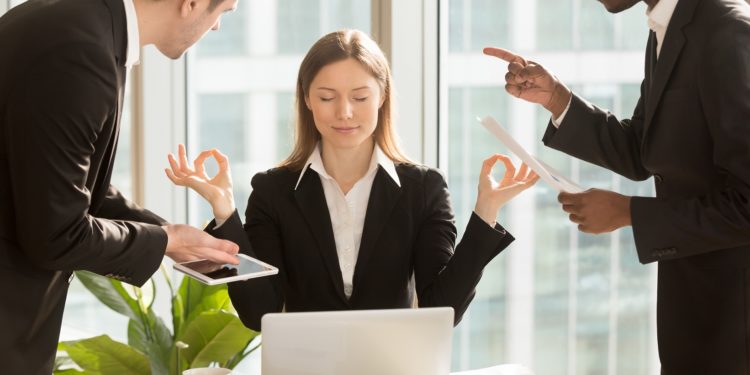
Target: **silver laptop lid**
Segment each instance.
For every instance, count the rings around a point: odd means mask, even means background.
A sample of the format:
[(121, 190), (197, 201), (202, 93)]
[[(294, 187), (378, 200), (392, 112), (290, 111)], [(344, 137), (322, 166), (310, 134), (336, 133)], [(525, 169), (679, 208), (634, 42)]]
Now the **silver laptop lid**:
[(420, 375), (448, 375), (450, 370), (451, 348), (454, 314), (453, 309), (449, 307), (435, 308), (372, 310), (267, 314), (262, 318), (262, 375), (370, 375), (397, 374)]

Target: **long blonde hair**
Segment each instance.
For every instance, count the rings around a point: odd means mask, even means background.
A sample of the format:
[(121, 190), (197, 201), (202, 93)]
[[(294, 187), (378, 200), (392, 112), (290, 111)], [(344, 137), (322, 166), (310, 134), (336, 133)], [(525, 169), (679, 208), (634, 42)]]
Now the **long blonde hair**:
[(312, 112), (307, 106), (305, 100), (308, 96), (311, 83), (320, 70), (327, 65), (350, 58), (357, 61), (372, 74), (379, 84), (383, 97), (383, 103), (379, 109), (377, 125), (373, 135), (384, 154), (396, 163), (414, 164), (398, 147), (397, 136), (393, 128), (392, 107), (392, 79), (389, 65), (382, 51), (377, 44), (364, 33), (357, 30), (340, 30), (326, 35), (319, 39), (310, 49), (301, 63), (297, 81), (295, 106), (296, 110), (295, 143), (292, 152), (280, 165), (295, 171), (301, 170), (321, 137), (315, 125)]

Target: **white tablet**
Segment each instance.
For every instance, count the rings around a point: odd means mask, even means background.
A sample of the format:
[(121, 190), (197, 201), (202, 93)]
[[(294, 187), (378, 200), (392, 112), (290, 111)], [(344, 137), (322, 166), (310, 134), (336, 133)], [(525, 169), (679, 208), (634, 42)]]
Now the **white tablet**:
[(200, 260), (174, 264), (174, 268), (208, 285), (213, 285), (226, 283), (277, 274), (279, 269), (261, 261), (243, 254), (238, 254), (238, 258), (241, 262), (237, 265), (229, 264), (219, 264), (206, 260)]

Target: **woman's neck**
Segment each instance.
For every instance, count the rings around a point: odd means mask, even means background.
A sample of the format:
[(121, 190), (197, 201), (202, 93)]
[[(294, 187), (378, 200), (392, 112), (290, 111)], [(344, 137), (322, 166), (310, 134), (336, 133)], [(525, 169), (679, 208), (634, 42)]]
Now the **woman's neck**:
[(368, 138), (368, 141), (356, 147), (343, 149), (334, 147), (323, 141), (321, 143), (321, 155), (322, 161), (327, 173), (336, 181), (344, 194), (347, 194), (356, 183), (367, 173), (371, 160), (375, 143), (373, 138)]

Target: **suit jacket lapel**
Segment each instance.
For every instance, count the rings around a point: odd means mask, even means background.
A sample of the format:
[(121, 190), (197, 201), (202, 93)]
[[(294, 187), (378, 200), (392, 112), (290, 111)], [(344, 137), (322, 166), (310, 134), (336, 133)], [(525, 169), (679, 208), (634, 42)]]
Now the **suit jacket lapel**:
[(643, 139), (647, 139), (645, 135), (652, 121), (664, 91), (674, 67), (680, 55), (686, 40), (683, 30), (692, 20), (695, 8), (699, 0), (683, 0), (678, 3), (671, 19), (661, 47), (661, 51), (650, 81), (652, 83), (647, 95), (646, 106), (646, 118)]
[(366, 213), (360, 247), (353, 277), (354, 283), (354, 291), (352, 297), (356, 293), (358, 281), (362, 276), (363, 269), (369, 258), (374, 252), (379, 238), (385, 226), (388, 222), (397, 203), (402, 193), (402, 189), (393, 180), (382, 167), (379, 167), (371, 190)]
[(294, 193), (295, 198), (300, 209), (316, 241), (323, 260), (328, 270), (338, 294), (343, 301), (348, 302), (343, 289), (343, 279), (339, 263), (331, 221), (324, 193), (322, 187), (319, 175), (314, 170), (306, 169), (305, 175)]

